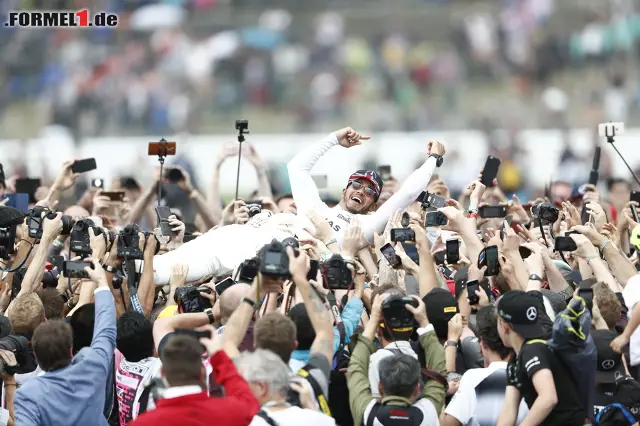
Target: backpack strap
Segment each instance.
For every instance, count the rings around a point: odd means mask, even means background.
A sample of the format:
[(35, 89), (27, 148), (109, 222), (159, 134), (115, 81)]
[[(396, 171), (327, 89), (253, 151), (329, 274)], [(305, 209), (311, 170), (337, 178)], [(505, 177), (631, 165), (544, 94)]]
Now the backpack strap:
[(615, 408), (619, 409), (631, 426), (637, 422), (635, 418), (624, 406), (619, 403), (613, 403), (604, 407), (598, 414), (596, 418), (596, 423), (600, 425), (601, 418), (604, 413), (609, 410)]
[(261, 409), (256, 415), (261, 418), (271, 426), (278, 426), (278, 425), (265, 411)]
[(335, 324), (339, 332), (340, 338), (340, 342), (338, 352), (345, 345), (346, 339), (346, 330), (341, 316), (339, 310), (337, 306), (337, 302), (334, 294), (330, 291), (327, 295), (327, 300), (331, 308), (331, 311), (334, 318)]
[(381, 406), (381, 404), (377, 402), (372, 406), (368, 417), (366, 420), (366, 425), (364, 426), (373, 426), (379, 409)]
[(325, 414), (331, 417), (331, 413), (328, 402), (327, 398), (318, 382), (309, 372), (313, 367), (306, 365), (298, 371), (296, 375), (303, 377), (308, 381), (312, 388), (315, 394), (315, 396), (319, 404), (321, 411)]
[(153, 382), (152, 382), (144, 388), (139, 400), (139, 406), (138, 415), (142, 414), (143, 413), (147, 411), (149, 399), (153, 385)]

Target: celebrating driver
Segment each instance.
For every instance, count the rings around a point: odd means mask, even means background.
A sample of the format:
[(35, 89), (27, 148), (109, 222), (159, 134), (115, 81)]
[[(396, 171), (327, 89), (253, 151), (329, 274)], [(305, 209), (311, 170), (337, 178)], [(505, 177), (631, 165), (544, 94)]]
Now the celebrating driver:
[(301, 152), (289, 162), (288, 169), (292, 192), (299, 215), (314, 210), (324, 215), (334, 231), (336, 241), (340, 246), (344, 232), (353, 218), (357, 217), (368, 241), (373, 243), (373, 234), (382, 232), (391, 216), (396, 210), (405, 208), (415, 201), (422, 191), (427, 187), (434, 169), (442, 164), (445, 149), (443, 144), (437, 141), (430, 141), (428, 145), (429, 156), (423, 165), (412, 173), (399, 190), (376, 211), (376, 204), (382, 191), (383, 183), (377, 172), (370, 170), (359, 170), (350, 176), (347, 186), (343, 191), (340, 204), (331, 209), (321, 201), (319, 193), (310, 173), (316, 163), (328, 150), (337, 145), (348, 148), (359, 145), (370, 137), (361, 135), (352, 128), (348, 127), (332, 133), (318, 143)]

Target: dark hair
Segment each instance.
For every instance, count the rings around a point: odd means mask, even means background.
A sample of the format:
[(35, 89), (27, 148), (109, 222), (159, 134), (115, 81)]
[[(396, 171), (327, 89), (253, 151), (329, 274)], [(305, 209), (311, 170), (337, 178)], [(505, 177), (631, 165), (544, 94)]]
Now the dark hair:
[(278, 203), (284, 199), (288, 199), (289, 198), (293, 199), (293, 195), (289, 193), (285, 193), (287, 194), (283, 194), (277, 197), (275, 201), (275, 204), (278, 205)]
[(288, 314), (289, 318), (293, 321), (296, 327), (296, 337), (298, 344), (297, 349), (304, 350), (310, 349), (316, 336), (316, 334), (304, 304), (300, 303), (291, 308)]
[(296, 325), (290, 318), (277, 312), (272, 312), (260, 318), (255, 324), (254, 331), (255, 347), (261, 349), (267, 349), (277, 354), (285, 363), (289, 362), (296, 340)]
[(57, 290), (53, 288), (47, 288), (40, 290), (37, 294), (41, 301), (44, 307), (44, 312), (46, 320), (61, 319), (64, 307), (64, 302), (62, 298)]
[(504, 345), (499, 335), (497, 326), (498, 322), (498, 318), (496, 310), (494, 306), (490, 305), (484, 307), (479, 310), (476, 316), (476, 319), (478, 331), (478, 336), (490, 350), (496, 353), (503, 359), (510, 355), (511, 350)]
[(143, 314), (133, 311), (127, 311), (120, 316), (117, 322), (117, 338), (116, 340), (117, 348), (123, 355), (127, 361), (134, 362), (138, 362), (146, 358), (153, 356), (154, 348), (154, 342), (151, 322)]
[(93, 338), (94, 325), (95, 319), (95, 304), (91, 303), (92, 304), (86, 304), (78, 308), (71, 317), (69, 324), (70, 323), (73, 333), (73, 351), (74, 355), (79, 352), (82, 348), (90, 346)]
[(179, 334), (173, 334), (168, 337), (166, 343), (162, 346), (162, 350), (160, 354), (160, 359), (162, 363), (163, 373), (167, 381), (170, 386), (181, 386), (198, 384), (202, 385), (204, 380), (203, 365), (201, 360), (203, 349), (202, 345), (192, 336)]
[(413, 394), (420, 380), (421, 369), (418, 360), (411, 356), (406, 354), (397, 354), (383, 358), (378, 365), (380, 381), (384, 396), (397, 396), (405, 398), (410, 398)]
[(385, 283), (378, 286), (373, 290), (371, 297), (371, 306), (373, 306), (375, 299), (378, 295), (383, 294), (389, 292), (391, 293), (395, 291), (397, 294), (406, 295), (406, 293), (403, 289), (396, 285), (392, 283)]
[(629, 181), (625, 179), (621, 178), (609, 178), (607, 181), (607, 191), (611, 191), (613, 186), (617, 184), (624, 184), (631, 188), (631, 185)]
[(71, 361), (70, 351), (73, 345), (73, 332), (70, 325), (63, 320), (56, 319), (49, 321), (43, 323), (36, 328), (32, 338), (32, 347), (39, 366), (45, 371), (49, 371), (63, 368), (69, 365)]

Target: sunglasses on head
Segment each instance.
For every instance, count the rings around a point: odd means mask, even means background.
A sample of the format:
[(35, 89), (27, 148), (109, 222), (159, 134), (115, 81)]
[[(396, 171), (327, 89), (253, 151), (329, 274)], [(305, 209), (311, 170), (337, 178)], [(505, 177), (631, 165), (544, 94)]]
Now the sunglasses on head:
[[(365, 187), (364, 190), (365, 194), (370, 197), (375, 197), (377, 194), (375, 190), (373, 188), (369, 187)], [(359, 190), (363, 188), (364, 184), (358, 181), (354, 181), (353, 180), (352, 185), (355, 190)]]

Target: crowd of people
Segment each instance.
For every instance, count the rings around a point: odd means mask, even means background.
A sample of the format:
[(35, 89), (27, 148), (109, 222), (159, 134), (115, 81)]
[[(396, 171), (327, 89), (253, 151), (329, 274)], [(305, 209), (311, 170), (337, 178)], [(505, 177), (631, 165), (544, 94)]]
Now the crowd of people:
[[(70, 160), (64, 164), (53, 184), (28, 192), (29, 206), (18, 206), (22, 184), (0, 170), (0, 313), (1, 425), (199, 425), (210, 424), (266, 426), (309, 425), (482, 425), (633, 425), (640, 421), (640, 276), (637, 269), (640, 240), (636, 194), (626, 180), (611, 182), (609, 194), (588, 183), (572, 194), (563, 182), (554, 182), (545, 198), (525, 202), (504, 194), (488, 168), (455, 200), (437, 171), (447, 168), (446, 145), (439, 141), (424, 142), (423, 163), (402, 184), (382, 170), (355, 170), (337, 201), (323, 198), (310, 172), (324, 153), (368, 143), (370, 137), (347, 127), (302, 150), (287, 164), (292, 193), (273, 195), (266, 174), (258, 167), (260, 186), (254, 193), (220, 206), (216, 178), (208, 201), (193, 184), (185, 168), (167, 166), (147, 189), (127, 175), (110, 182), (96, 182), (76, 199), (74, 189), (100, 161)], [(216, 174), (223, 159), (213, 166)]]

